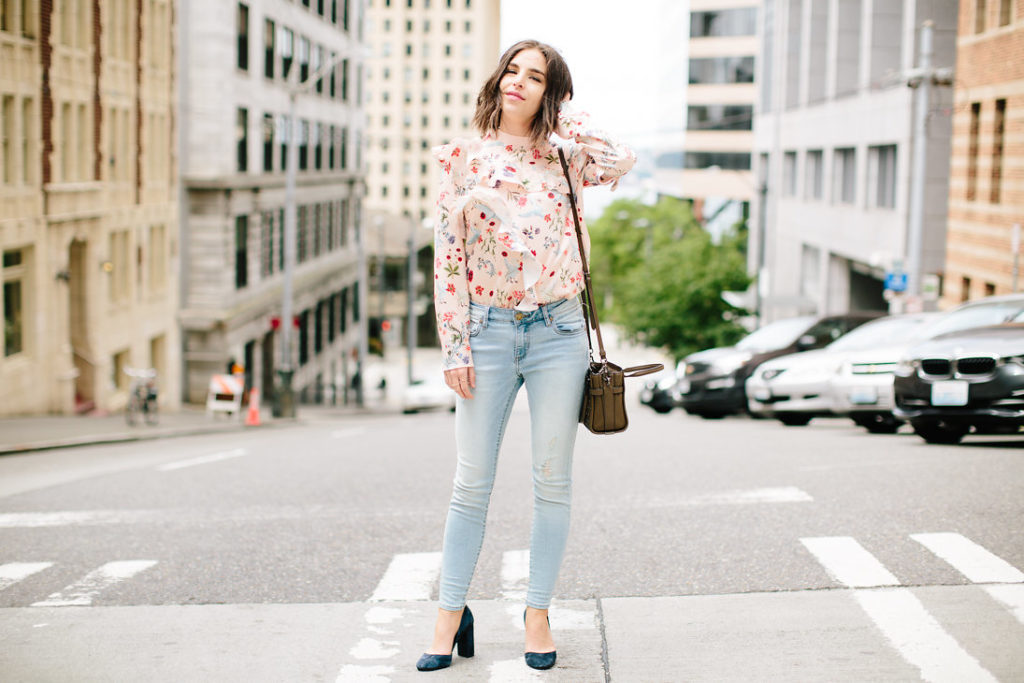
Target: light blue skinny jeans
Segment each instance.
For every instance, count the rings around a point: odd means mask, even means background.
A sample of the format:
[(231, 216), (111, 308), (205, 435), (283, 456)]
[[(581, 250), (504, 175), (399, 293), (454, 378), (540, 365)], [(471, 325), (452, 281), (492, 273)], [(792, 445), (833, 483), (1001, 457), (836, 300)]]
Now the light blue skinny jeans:
[(567, 542), (570, 520), (572, 455), (577, 431), (582, 389), (589, 356), (584, 317), (579, 299), (566, 299), (529, 312), (471, 304), (470, 312), (471, 351), (477, 380), (472, 399), (456, 401), (456, 426), (457, 467), (444, 536), (439, 602), (443, 609), (455, 611), (463, 608), (484, 537), (486, 516), (502, 439), (517, 393), (525, 383), (530, 409), (534, 505), (530, 549), (530, 574), (526, 605), (538, 609), (548, 609)]

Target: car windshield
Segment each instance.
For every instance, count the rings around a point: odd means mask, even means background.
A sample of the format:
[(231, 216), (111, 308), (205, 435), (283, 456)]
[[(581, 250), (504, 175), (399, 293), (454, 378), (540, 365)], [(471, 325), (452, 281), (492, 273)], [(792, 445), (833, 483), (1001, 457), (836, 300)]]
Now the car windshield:
[(876, 347), (886, 346), (903, 342), (916, 335), (920, 327), (925, 323), (925, 319), (915, 316), (900, 316), (872, 321), (858, 327), (825, 347), (833, 351), (853, 351)]
[(787, 347), (796, 341), (798, 337), (806, 331), (815, 319), (811, 317), (801, 317), (777, 321), (769, 324), (746, 336), (736, 344), (736, 348), (752, 352), (759, 352), (779, 349)]
[(926, 337), (932, 338), (941, 334), (972, 328), (998, 324), (1015, 318), (1024, 313), (1024, 301), (1018, 300), (1011, 300), (974, 305), (952, 311), (942, 317), (926, 329)]

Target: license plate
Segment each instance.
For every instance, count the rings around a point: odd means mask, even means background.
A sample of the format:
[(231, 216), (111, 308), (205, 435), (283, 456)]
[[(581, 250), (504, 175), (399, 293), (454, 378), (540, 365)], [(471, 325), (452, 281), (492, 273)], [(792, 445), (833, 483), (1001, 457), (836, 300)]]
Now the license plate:
[(952, 380), (935, 382), (932, 386), (931, 404), (937, 406), (966, 406), (968, 402), (968, 390), (969, 384), (965, 381)]
[(850, 390), (849, 395), (849, 400), (851, 404), (860, 405), (872, 405), (878, 402), (877, 392), (872, 388), (859, 388)]
[(759, 401), (764, 402), (770, 401), (772, 394), (770, 389), (766, 388), (757, 388), (754, 392), (754, 398)]
[(689, 393), (691, 386), (689, 380), (680, 380), (677, 385), (677, 390), (681, 395)]

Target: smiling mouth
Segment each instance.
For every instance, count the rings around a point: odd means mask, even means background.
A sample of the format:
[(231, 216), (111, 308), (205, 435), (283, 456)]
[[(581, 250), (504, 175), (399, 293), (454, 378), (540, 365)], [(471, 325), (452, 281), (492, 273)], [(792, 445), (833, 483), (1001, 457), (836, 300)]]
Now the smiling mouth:
[(506, 97), (516, 99), (520, 101), (524, 101), (525, 98), (518, 94), (518, 93), (510, 91), (505, 93)]

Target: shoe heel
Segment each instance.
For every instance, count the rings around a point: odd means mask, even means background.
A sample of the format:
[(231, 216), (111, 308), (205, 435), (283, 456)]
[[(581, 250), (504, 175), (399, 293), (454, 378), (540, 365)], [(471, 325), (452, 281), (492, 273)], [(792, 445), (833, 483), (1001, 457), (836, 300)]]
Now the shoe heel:
[(470, 624), (457, 640), (457, 647), (458, 655), (465, 658), (469, 658), (475, 655), (474, 626)]

